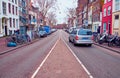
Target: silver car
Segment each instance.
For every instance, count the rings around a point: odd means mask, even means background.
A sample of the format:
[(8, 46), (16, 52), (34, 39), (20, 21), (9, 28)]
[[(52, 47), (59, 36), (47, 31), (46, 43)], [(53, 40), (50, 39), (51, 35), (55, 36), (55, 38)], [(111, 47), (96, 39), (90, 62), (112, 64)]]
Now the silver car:
[(42, 30), (40, 31), (39, 32), (39, 37), (46, 37), (47, 36), (47, 32), (43, 30)]
[(79, 44), (85, 44), (89, 46), (92, 46), (93, 42), (93, 38), (92, 31), (88, 29), (85, 29), (81, 28), (79, 29), (75, 29), (70, 33), (69, 38), (69, 42), (73, 42), (74, 45)]

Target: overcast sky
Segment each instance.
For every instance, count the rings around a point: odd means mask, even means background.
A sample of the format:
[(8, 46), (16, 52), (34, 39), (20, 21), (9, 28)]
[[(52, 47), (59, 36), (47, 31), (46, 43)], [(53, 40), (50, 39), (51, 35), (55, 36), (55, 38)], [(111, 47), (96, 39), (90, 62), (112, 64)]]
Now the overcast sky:
[(58, 23), (62, 23), (66, 21), (64, 20), (66, 16), (67, 7), (68, 8), (73, 8), (77, 6), (77, 0), (57, 0), (58, 2), (57, 1), (58, 7), (58, 9), (56, 13), (57, 13), (57, 15)]
[[(57, 0), (57, 5), (56, 3), (57, 8), (56, 12), (57, 18), (58, 23), (62, 23), (66, 22), (65, 19), (65, 18), (67, 14), (67, 8), (76, 8), (77, 6), (77, 0)], [(32, 2), (34, 1), (32, 0), (31, 0)]]

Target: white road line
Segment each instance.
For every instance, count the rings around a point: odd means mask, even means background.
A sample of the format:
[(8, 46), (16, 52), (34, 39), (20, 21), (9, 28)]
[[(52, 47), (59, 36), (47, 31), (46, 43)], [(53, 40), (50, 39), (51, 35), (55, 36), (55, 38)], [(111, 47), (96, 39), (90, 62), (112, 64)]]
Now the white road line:
[(65, 39), (62, 39), (68, 48), (74, 56), (76, 59), (86, 72), (88, 74), (89, 78), (93, 78), (93, 76), (91, 74), (83, 64), (80, 60), (79, 58), (78, 60), (78, 58), (72, 50), (64, 40)]
[(36, 76), (38, 72), (41, 68), (51, 53), (60, 39), (60, 36), (59, 38), (54, 45), (50, 51), (42, 62), (36, 70), (31, 77), (31, 78), (35, 78), (35, 76)]

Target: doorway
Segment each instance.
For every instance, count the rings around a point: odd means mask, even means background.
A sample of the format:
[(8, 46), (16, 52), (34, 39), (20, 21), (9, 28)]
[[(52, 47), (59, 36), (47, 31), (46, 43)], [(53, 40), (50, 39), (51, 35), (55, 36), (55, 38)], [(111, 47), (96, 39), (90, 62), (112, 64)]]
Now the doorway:
[(108, 34), (111, 34), (111, 24), (109, 20), (108, 23)]
[(7, 26), (5, 26), (5, 36), (7, 36), (8, 35), (7, 30)]

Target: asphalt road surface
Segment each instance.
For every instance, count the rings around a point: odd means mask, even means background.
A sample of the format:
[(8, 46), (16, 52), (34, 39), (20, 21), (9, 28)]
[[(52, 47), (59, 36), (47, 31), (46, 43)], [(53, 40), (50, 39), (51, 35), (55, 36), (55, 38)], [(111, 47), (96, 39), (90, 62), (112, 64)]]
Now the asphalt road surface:
[(69, 43), (68, 38), (68, 34), (65, 32), (60, 30), (52, 34), (45, 38), (39, 40), (39, 41), (29, 45), (15, 50), (10, 52), (3, 55), (0, 55), (0, 78), (31, 78), (31, 77), (36, 70), (44, 59), (51, 49), (58, 39), (60, 38), (65, 41), (70, 48), (71, 48), (78, 58), (84, 65), (94, 78), (120, 78), (120, 54), (118, 54), (114, 52), (100, 47), (95, 45), (92, 45), (92, 47), (82, 46), (84, 45), (76, 46), (75, 46), (71, 43)]
[(76, 55), (82, 62), (94, 78), (120, 78), (120, 54), (118, 54), (114, 52), (100, 47), (95, 45), (92, 45), (92, 47), (88, 47), (84, 45), (75, 46), (71, 43), (68, 40), (68, 34), (65, 32), (63, 30), (61, 34), (65, 34), (61, 36), (64, 40), (66, 42)]
[(55, 33), (54, 33), (45, 38), (41, 39), (37, 42), (34, 43), (27, 46), (25, 46), (23, 47), (8, 53), (3, 55), (0, 55), (0, 78), (30, 78), (31, 76), (37, 68), (38, 66), (43, 60), (53, 46), (57, 40), (59, 36), (58, 34), (60, 33), (57, 32)]

